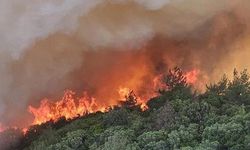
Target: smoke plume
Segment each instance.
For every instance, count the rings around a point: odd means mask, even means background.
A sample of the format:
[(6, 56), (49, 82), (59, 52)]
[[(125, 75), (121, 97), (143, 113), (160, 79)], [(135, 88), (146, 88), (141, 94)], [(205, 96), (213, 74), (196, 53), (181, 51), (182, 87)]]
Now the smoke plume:
[(250, 68), (249, 34), (250, 17), (248, 10), (250, 3), (246, 0), (231, 1), (225, 0), (141, 0), (49, 0), (0, 0), (0, 75), (1, 79), (0, 90), (0, 123), (9, 126), (25, 126), (32, 121), (27, 111), (28, 104), (36, 106), (43, 97), (58, 98), (66, 88), (81, 92), (87, 90), (96, 97), (104, 101), (108, 100), (119, 86), (127, 85), (139, 89), (141, 93), (145, 93), (147, 89), (146, 83), (148, 79), (168, 68), (178, 66), (186, 70), (196, 68), (201, 71), (197, 88), (201, 88), (206, 83), (216, 81), (222, 73), (230, 72), (235, 67), (240, 68)]

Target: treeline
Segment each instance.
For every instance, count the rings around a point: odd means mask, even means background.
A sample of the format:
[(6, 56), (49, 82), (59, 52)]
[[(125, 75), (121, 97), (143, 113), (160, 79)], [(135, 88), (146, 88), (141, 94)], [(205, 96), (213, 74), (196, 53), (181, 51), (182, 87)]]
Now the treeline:
[(218, 83), (209, 85), (205, 93), (201, 94), (195, 94), (187, 83), (185, 77), (180, 69), (176, 68), (164, 76), (163, 81), (166, 85), (166, 89), (159, 90), (160, 96), (151, 99), (148, 103), (149, 109), (143, 112), (135, 105), (136, 97), (132, 93), (127, 97), (127, 102), (120, 107), (115, 108), (106, 113), (98, 113), (68, 121), (62, 118), (58, 123), (49, 122), (40, 126), (32, 126), (24, 137), (18, 129), (7, 130), (0, 135), (0, 145), (6, 146), (1, 149), (48, 150), (170, 150), (174, 149), (189, 150), (250, 150), (250, 85), (249, 76), (246, 70), (239, 73), (235, 70), (233, 73), (233, 79), (229, 80), (225, 75)]

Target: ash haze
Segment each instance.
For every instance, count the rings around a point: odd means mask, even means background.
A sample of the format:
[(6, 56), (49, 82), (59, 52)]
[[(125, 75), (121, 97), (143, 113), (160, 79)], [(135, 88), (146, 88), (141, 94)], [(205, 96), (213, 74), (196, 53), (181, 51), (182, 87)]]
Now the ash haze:
[[(198, 68), (201, 72), (200, 83), (196, 88), (202, 88), (206, 82), (213, 82), (218, 79), (218, 74), (229, 72), (235, 67), (240, 68), (250, 68), (250, 61), (247, 61), (250, 55), (249, 33), (250, 17), (249, 12), (250, 2), (245, 0), (230, 1), (226, 0), (119, 0), (16, 0), (0, 0), (0, 75), (1, 79), (0, 86), (0, 123), (6, 126), (26, 126), (32, 122), (32, 118), (27, 111), (28, 105), (37, 106), (42, 98), (46, 97), (57, 98), (66, 89), (73, 89), (77, 91), (87, 90), (97, 96), (101, 97), (123, 83), (120, 78), (129, 80), (135, 76), (134, 70), (144, 65), (150, 72), (157, 72), (159, 64), (163, 64), (168, 67), (179, 66), (184, 69)], [(145, 73), (139, 78), (142, 79), (149, 74)], [(120, 81), (112, 81), (111, 76)], [(107, 91), (101, 91), (104, 87)]]

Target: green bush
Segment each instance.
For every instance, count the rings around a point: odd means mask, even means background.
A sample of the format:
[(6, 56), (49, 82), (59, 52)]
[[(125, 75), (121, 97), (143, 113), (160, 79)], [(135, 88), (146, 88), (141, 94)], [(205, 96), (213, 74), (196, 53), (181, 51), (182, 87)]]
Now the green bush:
[(129, 121), (128, 111), (124, 108), (120, 108), (122, 109), (116, 109), (112, 110), (105, 115), (103, 119), (103, 122), (104, 126), (108, 127), (112, 126), (127, 125), (128, 125)]

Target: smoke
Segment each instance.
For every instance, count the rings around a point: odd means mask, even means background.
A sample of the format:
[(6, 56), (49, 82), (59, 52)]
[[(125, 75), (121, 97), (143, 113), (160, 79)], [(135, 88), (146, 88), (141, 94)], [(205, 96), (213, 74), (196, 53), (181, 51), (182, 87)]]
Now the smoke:
[(15, 0), (1, 0), (0, 5), (0, 74), (1, 78), (0, 91), (0, 122), (5, 125), (24, 126), (30, 123), (32, 119), (27, 112), (28, 105), (37, 105), (42, 98), (47, 97), (56, 98), (60, 96), (65, 89), (73, 89), (77, 91), (87, 90), (96, 97), (105, 101), (114, 94), (117, 87), (125, 85), (133, 87), (145, 93), (147, 89), (144, 85), (151, 77), (169, 67), (179, 66), (186, 70), (196, 68), (201, 70), (200, 82), (212, 82), (218, 79), (218, 74), (230, 71), (233, 67), (249, 68), (250, 64), (246, 56), (250, 56), (249, 49), (249, 16), (247, 12), (250, 3), (245, 0), (232, 1), (224, 0), (219, 1), (215, 0), (137, 0), (66, 0), (62, 1), (56, 0), (25, 0), (21, 1)]
[(85, 1), (76, 0), (72, 2), (67, 0), (63, 1), (54, 0), (48, 1), (50, 0), (45, 1), (41, 0), (37, 1), (27, 0), (22, 1), (14, 0), (2, 0), (0, 3), (1, 18), (0, 19), (0, 30), (2, 34), (1, 37), (1, 48), (7, 51), (11, 51), (14, 56), (18, 55), (23, 50), (29, 47), (34, 41), (43, 38), (45, 38), (49, 35), (59, 31), (68, 32), (76, 27), (78, 17), (87, 13), (90, 9), (102, 1), (83, 0)]

